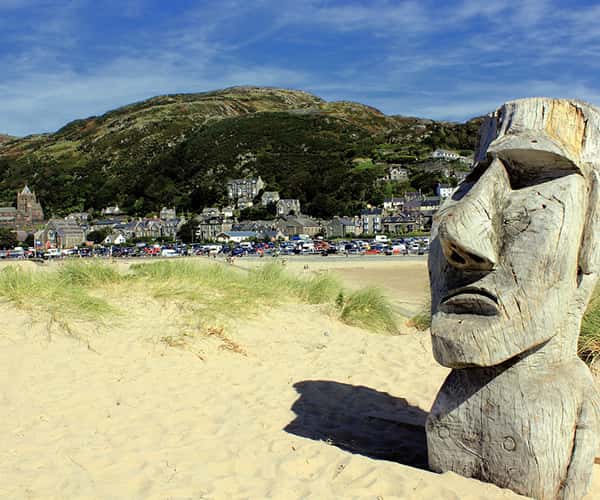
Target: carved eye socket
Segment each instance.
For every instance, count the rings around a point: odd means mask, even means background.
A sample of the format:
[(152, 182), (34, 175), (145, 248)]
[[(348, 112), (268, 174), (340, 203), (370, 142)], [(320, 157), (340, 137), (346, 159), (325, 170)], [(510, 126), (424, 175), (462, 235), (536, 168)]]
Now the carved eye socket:
[[(537, 185), (573, 174), (581, 174), (579, 167), (565, 158), (549, 152), (528, 150), (506, 150), (499, 157), (507, 173), (512, 190), (517, 190)], [(477, 182), (493, 161), (493, 159), (489, 154), (485, 161), (480, 162), (469, 174), (465, 179), (466, 189), (459, 188), (452, 199), (459, 199)], [(462, 195), (460, 190), (464, 191)]]
[(504, 160), (503, 163), (506, 169), (510, 181), (511, 189), (517, 190), (542, 184), (571, 174), (580, 173), (579, 168), (570, 162), (564, 161), (557, 161), (554, 155), (551, 159), (547, 157), (548, 163), (532, 162), (524, 163), (512, 160)]

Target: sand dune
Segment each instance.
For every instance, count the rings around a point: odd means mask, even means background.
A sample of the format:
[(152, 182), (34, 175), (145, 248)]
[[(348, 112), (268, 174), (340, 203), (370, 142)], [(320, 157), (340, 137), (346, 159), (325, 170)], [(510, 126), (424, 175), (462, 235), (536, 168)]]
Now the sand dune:
[[(244, 322), (233, 323), (227, 333), (241, 350), (233, 353), (219, 337), (202, 337), (181, 348), (169, 346), (165, 339), (179, 330), (176, 307), (130, 297), (123, 305), (128, 315), (95, 330), (81, 323), (74, 339), (6, 304), (1, 305), (0, 344), (0, 420), (5, 428), (0, 438), (0, 498), (174, 498), (305, 498), (500, 499), (519, 498), (512, 492), (452, 474), (437, 475), (427, 471), (423, 423), (433, 399), (447, 372), (433, 361), (427, 335), (413, 331), (397, 336), (374, 335), (342, 324), (313, 306), (291, 304)], [(600, 493), (597, 470), (593, 490)]]

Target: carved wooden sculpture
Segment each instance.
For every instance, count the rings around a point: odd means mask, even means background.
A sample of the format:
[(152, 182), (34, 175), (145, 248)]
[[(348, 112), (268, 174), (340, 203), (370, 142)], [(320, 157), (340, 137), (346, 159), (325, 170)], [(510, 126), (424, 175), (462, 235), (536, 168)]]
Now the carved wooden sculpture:
[(597, 280), (600, 262), (600, 110), (581, 102), (532, 97), (507, 103), (487, 119), (482, 130), (476, 166), (435, 218), (429, 264), (432, 299), (432, 340), (434, 356), (439, 363), (453, 369), (440, 390), (427, 422), (428, 453), (431, 470), (450, 471), (487, 481), (537, 499), (580, 499), (589, 488), (592, 468), (599, 442), (599, 397), (587, 367), (577, 357), (576, 348), (581, 319)]

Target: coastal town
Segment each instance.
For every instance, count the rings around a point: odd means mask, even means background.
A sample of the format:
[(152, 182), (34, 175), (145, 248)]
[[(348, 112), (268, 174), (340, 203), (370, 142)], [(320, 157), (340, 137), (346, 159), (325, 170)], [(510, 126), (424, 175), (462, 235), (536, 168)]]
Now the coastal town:
[[(178, 213), (174, 207), (163, 207), (158, 213), (139, 218), (124, 212), (118, 205), (108, 206), (99, 211), (72, 212), (63, 217), (45, 217), (42, 200), (38, 199), (34, 190), (26, 185), (17, 193), (15, 206), (0, 206), (0, 228), (14, 235), (13, 255), (20, 255), (14, 249), (22, 248), (27, 255), (36, 254), (61, 255), (69, 250), (101, 246), (106, 247), (141, 246), (152, 243), (169, 244), (184, 243), (188, 244), (215, 243), (238, 245), (245, 241), (272, 243), (300, 240), (324, 239), (331, 240), (362, 238), (385, 242), (406, 236), (423, 235), (429, 231), (433, 217), (443, 201), (451, 195), (455, 187), (450, 184), (436, 183), (434, 194), (425, 194), (418, 190), (404, 190), (401, 195), (385, 198), (380, 206), (367, 206), (354, 214), (334, 216), (327, 219), (311, 217), (303, 212), (300, 200), (281, 197), (278, 191), (269, 190), (261, 176), (228, 180), (226, 185), (227, 205), (206, 207), (198, 214)], [(406, 183), (408, 172), (399, 165), (392, 165), (384, 181)], [(431, 155), (442, 164), (463, 159), (451, 151), (437, 150)], [(453, 179), (455, 185), (464, 179), (468, 172), (454, 170), (443, 174)], [(250, 208), (265, 218), (246, 217)], [(12, 250), (3, 241), (4, 251)]]

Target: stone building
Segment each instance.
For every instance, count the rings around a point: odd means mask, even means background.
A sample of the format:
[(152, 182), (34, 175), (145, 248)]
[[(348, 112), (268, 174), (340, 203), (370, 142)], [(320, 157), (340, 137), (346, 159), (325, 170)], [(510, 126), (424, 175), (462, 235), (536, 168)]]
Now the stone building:
[(362, 225), (362, 233), (367, 234), (371, 234), (380, 233), (382, 230), (382, 209), (378, 208), (370, 208), (361, 210), (360, 215)]
[(195, 235), (198, 241), (210, 241), (216, 239), (218, 234), (232, 230), (233, 220), (222, 215), (220, 213), (218, 209), (214, 209), (214, 211), (207, 211), (210, 209), (204, 209), (202, 215), (196, 217), (198, 224)]
[(44, 229), (35, 233), (36, 244), (45, 248), (70, 248), (82, 245), (86, 237), (84, 229), (74, 221), (62, 219), (51, 219), (46, 225)]
[(277, 229), (286, 236), (288, 237), (305, 234), (311, 237), (315, 236), (323, 231), (322, 225), (318, 221), (306, 216), (284, 216), (286, 217), (281, 217), (277, 223)]
[(255, 198), (262, 189), (266, 186), (264, 182), (259, 175), (259, 178), (237, 179), (231, 180), (227, 182), (227, 186), (228, 198), (232, 200), (251, 200)]
[(261, 198), (261, 202), (262, 206), (266, 206), (270, 204), (271, 203), (276, 203), (280, 200), (280, 196), (278, 191), (266, 191), (262, 194)]
[(325, 224), (325, 228), (326, 236), (333, 238), (340, 237), (340, 238), (356, 236), (362, 233), (362, 223), (360, 217), (343, 217), (335, 216)]
[(301, 211), (300, 201), (297, 199), (279, 199), (276, 204), (277, 215), (279, 216), (296, 215), (300, 215)]
[(44, 222), (44, 214), (41, 205), (37, 200), (35, 193), (32, 192), (27, 185), (26, 185), (22, 191), (17, 195), (17, 227), (30, 226)]
[(398, 214), (395, 215), (383, 217), (382, 222), (384, 232), (390, 234), (401, 234), (422, 229), (421, 222), (422, 217), (418, 215), (406, 214)]
[(0, 227), (9, 228), (13, 229), (16, 228), (17, 212), (16, 208), (12, 207), (0, 207)]
[(11, 207), (0, 207), (0, 227), (5, 227), (19, 229), (30, 227), (43, 223), (44, 219), (44, 214), (41, 205), (37, 200), (35, 193), (31, 191), (27, 185), (17, 195), (17, 208)]

